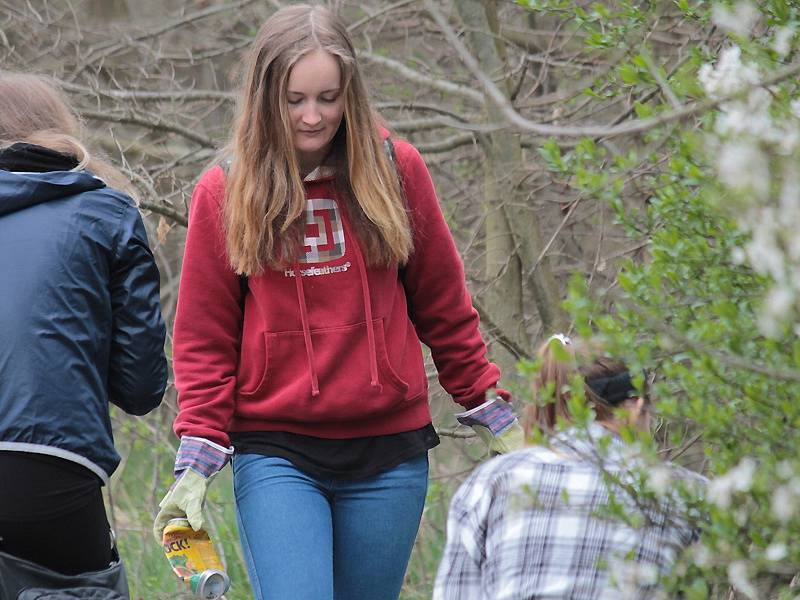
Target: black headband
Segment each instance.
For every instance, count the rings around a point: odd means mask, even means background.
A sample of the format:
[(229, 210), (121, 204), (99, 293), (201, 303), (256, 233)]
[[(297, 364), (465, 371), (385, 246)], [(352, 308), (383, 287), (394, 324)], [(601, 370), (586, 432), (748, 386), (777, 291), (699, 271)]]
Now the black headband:
[(586, 385), (602, 400), (606, 403), (615, 406), (632, 397), (636, 397), (638, 393), (633, 383), (629, 372), (626, 371), (611, 377), (599, 377), (585, 380)]

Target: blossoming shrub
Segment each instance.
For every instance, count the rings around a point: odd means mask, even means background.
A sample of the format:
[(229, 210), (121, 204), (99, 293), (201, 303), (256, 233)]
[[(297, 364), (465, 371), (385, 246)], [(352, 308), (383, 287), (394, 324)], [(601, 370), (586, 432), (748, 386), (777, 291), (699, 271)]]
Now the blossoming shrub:
[[(634, 488), (643, 503), (669, 492), (683, 495), (687, 512), (702, 532), (700, 541), (686, 551), (665, 583), (665, 596), (691, 598), (800, 598), (800, 282), (800, 111), (797, 44), (800, 11), (793, 1), (713, 3), (678, 0), (661, 6), (666, 15), (703, 33), (669, 73), (656, 64), (646, 33), (633, 40), (635, 15), (624, 29), (620, 11), (609, 32), (625, 29), (627, 58), (617, 67), (619, 95), (636, 88), (660, 91), (633, 108), (640, 118), (658, 117), (700, 103), (690, 118), (657, 120), (636, 139), (584, 140), (565, 151), (553, 140), (540, 149), (550, 168), (590, 198), (613, 205), (619, 226), (646, 250), (644, 256), (621, 263), (612, 285), (602, 287), (581, 273), (573, 278), (567, 303), (579, 335), (602, 335), (612, 353), (625, 357), (634, 369), (649, 369), (655, 378), (652, 388), (659, 424), (655, 443), (635, 439), (638, 450), (650, 456), (652, 467), (639, 475)], [(687, 464), (711, 478), (703, 494), (687, 489), (656, 462), (665, 457)], [(649, 160), (648, 174), (639, 177), (640, 208), (620, 199), (634, 168)], [(522, 2), (541, 14), (565, 9), (556, 2)], [(588, 18), (587, 32), (597, 23)]]

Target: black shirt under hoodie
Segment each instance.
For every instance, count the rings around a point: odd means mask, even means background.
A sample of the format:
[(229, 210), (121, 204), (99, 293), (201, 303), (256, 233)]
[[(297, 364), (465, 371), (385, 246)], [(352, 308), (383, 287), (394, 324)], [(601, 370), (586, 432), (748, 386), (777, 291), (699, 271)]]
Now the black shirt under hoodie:
[(237, 454), (252, 453), (283, 458), (290, 461), (295, 467), (318, 479), (332, 479), (353, 480), (369, 478), (423, 454), (441, 442), (432, 424), (428, 424), (420, 429), (387, 435), (348, 439), (327, 439), (286, 432), (230, 432), (231, 442)]

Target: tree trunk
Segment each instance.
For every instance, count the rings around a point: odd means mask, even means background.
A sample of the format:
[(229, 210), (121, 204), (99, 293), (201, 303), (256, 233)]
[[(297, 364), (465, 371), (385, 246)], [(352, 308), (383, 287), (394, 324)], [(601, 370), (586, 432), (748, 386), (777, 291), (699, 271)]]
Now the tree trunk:
[[(532, 312), (525, 309), (524, 299), (528, 290), (533, 298), (543, 331), (552, 332), (566, 323), (566, 317), (559, 305), (560, 296), (546, 256), (535, 269), (535, 263), (543, 247), (537, 216), (532, 206), (525, 206), (526, 193), (520, 188), (525, 172), (519, 135), (510, 131), (497, 131), (481, 137), (481, 146), (485, 154), (484, 200), (486, 211), (486, 275), (491, 284), (484, 298), (484, 309), (491, 314), (493, 323), (505, 337), (512, 340), (532, 354), (526, 315)], [(497, 8), (493, 0), (455, 0), (455, 6), (468, 32), (467, 41), (484, 72), (494, 80), (510, 71), (502, 44), (496, 43), (498, 30)], [(486, 116), (489, 123), (503, 122), (503, 113), (486, 95)], [(511, 357), (499, 358), (505, 371), (509, 371)], [(507, 79), (503, 87), (508, 94), (510, 83)]]

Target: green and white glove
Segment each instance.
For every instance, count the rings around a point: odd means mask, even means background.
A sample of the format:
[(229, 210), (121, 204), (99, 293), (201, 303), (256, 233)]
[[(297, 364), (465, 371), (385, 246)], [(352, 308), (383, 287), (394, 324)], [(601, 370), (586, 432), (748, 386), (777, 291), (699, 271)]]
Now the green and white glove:
[(160, 509), (154, 521), (153, 534), (158, 543), (162, 542), (163, 531), (170, 519), (186, 518), (194, 530), (203, 529), (205, 524), (202, 511), (209, 483), (215, 474), (224, 467), (233, 451), (203, 438), (183, 436), (176, 456), (175, 469), (176, 480), (159, 504)]
[(470, 426), (484, 442), (492, 454), (504, 454), (522, 448), (524, 444), (524, 432), (510, 404), (511, 396), (507, 391), (499, 388), (495, 388), (487, 391), (487, 400), (482, 404), (470, 410), (459, 413), (455, 415), (460, 424)]
[(179, 477), (159, 504), (160, 509), (154, 521), (153, 530), (154, 538), (161, 544), (163, 531), (170, 520), (176, 518), (186, 518), (194, 530), (204, 529), (204, 521), (202, 510), (209, 482), (211, 478), (207, 478), (192, 470), (185, 470)]

